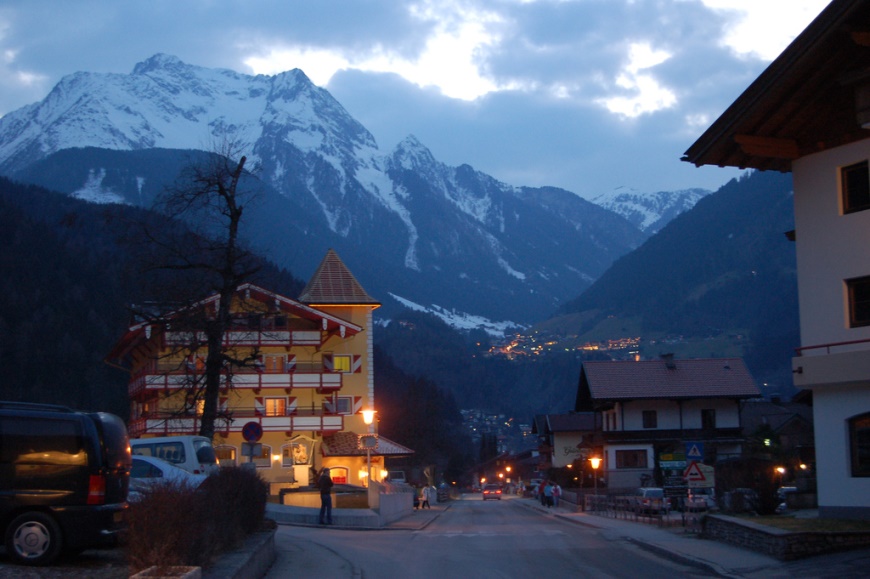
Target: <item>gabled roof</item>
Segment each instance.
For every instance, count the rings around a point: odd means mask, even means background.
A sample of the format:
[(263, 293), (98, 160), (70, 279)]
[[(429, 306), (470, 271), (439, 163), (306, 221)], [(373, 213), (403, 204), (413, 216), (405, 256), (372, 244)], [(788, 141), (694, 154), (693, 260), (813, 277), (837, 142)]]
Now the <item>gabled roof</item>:
[[(271, 291), (250, 283), (246, 283), (239, 286), (235, 295), (241, 295), (246, 298), (253, 297), (272, 306), (277, 310), (305, 319), (315, 322), (319, 329), (328, 332), (336, 332), (343, 336), (351, 336), (363, 331), (363, 327), (295, 300), (280, 295)], [(171, 320), (178, 317), (183, 310), (165, 313), (156, 320), (146, 320), (130, 326), (128, 330), (117, 343), (105, 359), (109, 363), (122, 361), (137, 345), (149, 339), (151, 327)], [(219, 302), (219, 294), (214, 294), (183, 309), (198, 310)]]
[(333, 249), (329, 249), (326, 255), (311, 278), (299, 297), (299, 301), (312, 305), (370, 305), (376, 307), (380, 306), (379, 302), (370, 296), (366, 292)]
[[(330, 435), (324, 436), (321, 448), (322, 455), (326, 457), (343, 456), (366, 456), (366, 451), (359, 447), (359, 435), (353, 432), (343, 431)], [(398, 456), (414, 454), (415, 451), (379, 435), (377, 448), (370, 453), (374, 456)]]
[(686, 152), (683, 160), (698, 165), (713, 165), (790, 172), (792, 161), (803, 156), (870, 137), (870, 118), (870, 3), (866, 0), (833, 0), (821, 13), (706, 131)]
[(741, 359), (737, 358), (705, 359), (629, 361), (584, 362), (581, 372), (581, 386), (587, 385), (592, 400), (597, 402), (642, 399), (746, 398), (761, 396), (754, 380)]

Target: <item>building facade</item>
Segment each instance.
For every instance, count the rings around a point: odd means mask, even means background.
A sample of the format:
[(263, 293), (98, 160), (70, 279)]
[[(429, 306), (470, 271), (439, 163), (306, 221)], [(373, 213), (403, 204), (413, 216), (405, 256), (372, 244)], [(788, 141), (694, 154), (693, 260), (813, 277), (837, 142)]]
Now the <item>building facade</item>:
[(741, 455), (744, 440), (740, 420), (740, 405), (743, 400), (759, 396), (759, 390), (743, 362), (738, 358), (674, 360), (670, 355), (656, 360), (585, 362), (582, 366), (575, 408), (576, 412), (594, 412), (598, 414), (596, 436), (592, 439), (593, 453), (603, 458), (601, 469), (609, 487), (622, 489), (665, 484), (668, 477), (681, 478), (687, 446), (699, 449), (699, 455), (692, 460), (709, 464)]
[(822, 516), (870, 518), (870, 174), (870, 75), (866, 72), (870, 56), (870, 2), (863, 0), (834, 0), (687, 151), (684, 160), (697, 164), (793, 172), (796, 247), (801, 343), (791, 364), (796, 387), (812, 391), (819, 512)]
[[(385, 439), (367, 453), (358, 442), (360, 434), (376, 434), (376, 424), (365, 425), (362, 410), (375, 410), (372, 327), (372, 311), (380, 305), (363, 289), (335, 252), (330, 249), (298, 299), (291, 299), (252, 284), (239, 286), (232, 304), (232, 323), (222, 346), (226, 356), (246, 363), (224, 368), (213, 443), (222, 467), (251, 461), (275, 489), (305, 486), (322, 467), (330, 467), (334, 482), (366, 486), (370, 470), (372, 480), (383, 480), (384, 454), (407, 454), (412, 451)], [(206, 350), (193, 331), (182, 331), (172, 325), (182, 313), (176, 311), (130, 327), (106, 360), (129, 370), (130, 421), (128, 427), (131, 437), (198, 435), (203, 401), (194, 391), (201, 386)], [(208, 297), (195, 306), (206, 317), (215, 308), (217, 296)]]

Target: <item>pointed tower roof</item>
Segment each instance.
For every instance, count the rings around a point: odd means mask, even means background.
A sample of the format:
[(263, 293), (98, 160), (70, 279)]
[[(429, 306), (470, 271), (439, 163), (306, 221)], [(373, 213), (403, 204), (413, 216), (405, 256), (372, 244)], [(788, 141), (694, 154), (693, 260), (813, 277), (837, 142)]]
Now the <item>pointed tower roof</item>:
[(300, 295), (299, 301), (311, 305), (370, 305), (378, 308), (381, 304), (366, 292), (333, 249), (329, 249), (326, 255)]

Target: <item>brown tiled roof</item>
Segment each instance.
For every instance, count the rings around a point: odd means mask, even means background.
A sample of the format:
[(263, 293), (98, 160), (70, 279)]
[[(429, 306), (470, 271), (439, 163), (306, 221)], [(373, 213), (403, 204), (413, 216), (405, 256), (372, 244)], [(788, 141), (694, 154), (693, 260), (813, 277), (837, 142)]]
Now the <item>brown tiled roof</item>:
[[(321, 448), (323, 456), (333, 457), (334, 456), (366, 456), (366, 451), (359, 448), (359, 435), (353, 432), (343, 431), (328, 436), (324, 436)], [(374, 456), (394, 456), (414, 454), (414, 451), (382, 436), (378, 436), (378, 448), (374, 450), (370, 453)]]
[(299, 297), (299, 301), (312, 305), (341, 304), (368, 304), (379, 306), (379, 302), (370, 296), (366, 292), (333, 249), (329, 249), (326, 255), (311, 278)]
[(660, 399), (723, 398), (748, 398), (761, 396), (752, 376), (740, 358), (723, 358), (719, 359), (676, 359), (670, 365), (663, 359), (633, 362), (629, 361), (587, 362), (583, 364), (582, 372), (593, 400)]

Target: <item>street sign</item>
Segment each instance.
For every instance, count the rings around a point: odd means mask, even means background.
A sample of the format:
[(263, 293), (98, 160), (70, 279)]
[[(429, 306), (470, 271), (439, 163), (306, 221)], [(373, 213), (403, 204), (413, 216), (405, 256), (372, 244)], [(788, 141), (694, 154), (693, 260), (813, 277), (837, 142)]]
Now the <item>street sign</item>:
[(263, 433), (262, 426), (257, 422), (252, 421), (245, 424), (242, 429), (243, 438), (248, 442), (256, 442), (260, 440)]
[(262, 444), (250, 442), (246, 442), (241, 444), (242, 455), (251, 458), (256, 457), (260, 457), (262, 454)]
[(359, 449), (373, 450), (378, 448), (378, 436), (374, 434), (365, 434), (359, 436)]
[(660, 460), (659, 463), (660, 468), (665, 469), (677, 469), (684, 470), (687, 466), (687, 462), (684, 460)]
[(714, 467), (697, 462), (692, 462), (683, 474), (683, 476), (687, 483), (688, 487), (693, 488), (715, 487), (715, 471)]
[(703, 443), (697, 442), (687, 442), (686, 445), (686, 461), (702, 461), (704, 457), (704, 447)]

